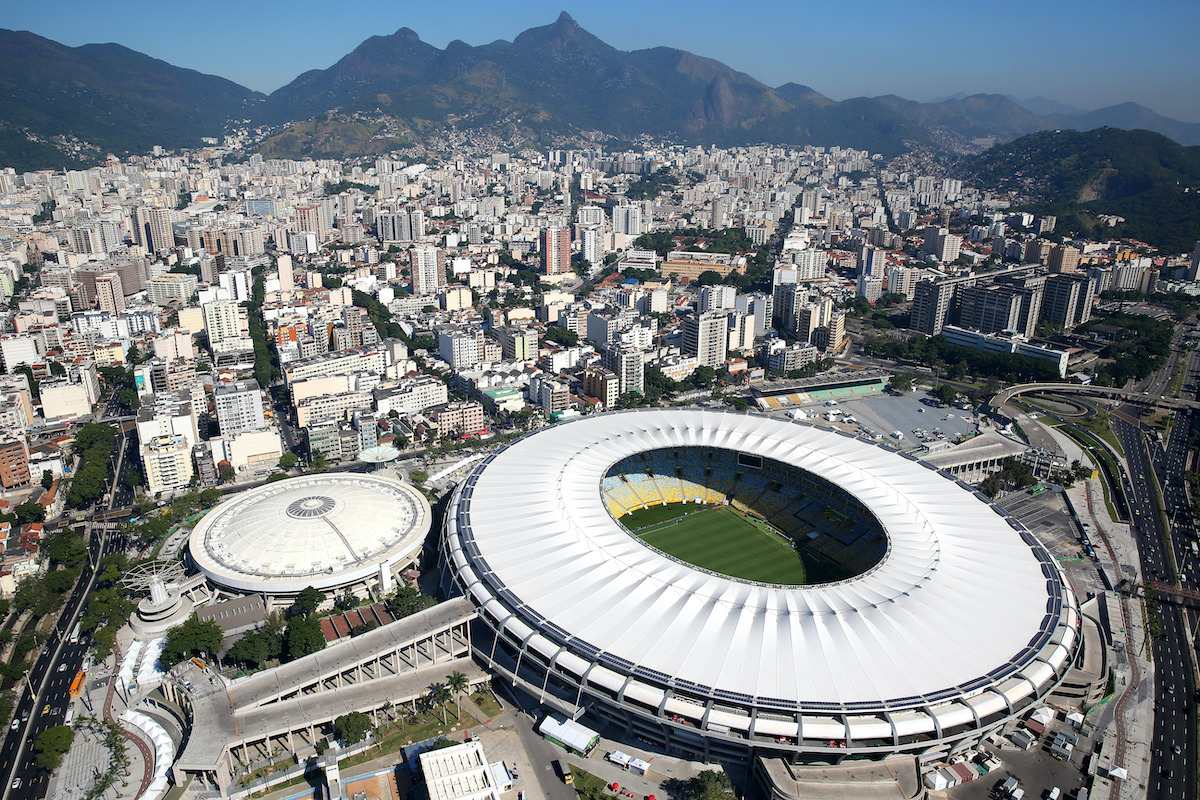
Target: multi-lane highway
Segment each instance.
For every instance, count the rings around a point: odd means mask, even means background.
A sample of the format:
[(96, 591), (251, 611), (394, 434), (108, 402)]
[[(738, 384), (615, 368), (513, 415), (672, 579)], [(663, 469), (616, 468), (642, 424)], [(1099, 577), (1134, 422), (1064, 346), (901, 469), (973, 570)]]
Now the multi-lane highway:
[[(127, 544), (119, 535), (107, 531), (108, 526), (88, 521), (85, 526), (88, 542), (89, 561), (65, 602), (56, 624), (20, 686), (11, 722), (0, 745), (0, 777), (3, 781), (1, 800), (37, 800), (46, 794), (49, 773), (34, 763), (33, 744), (46, 728), (63, 724), (70, 704), (69, 687), (90, 649), (90, 638), (84, 633), (72, 642), (72, 635), (94, 582), (96, 568), (106, 553), (116, 549), (124, 549)], [(126, 499), (129, 491), (122, 483), (123, 472), (136, 460), (134, 436), (122, 431), (110, 462), (111, 485), (106, 501), (91, 510), (93, 516), (101, 507), (112, 509), (117, 502)]]
[[(1148, 797), (1190, 800), (1196, 797), (1196, 725), (1195, 683), (1190, 649), (1192, 645), (1183, 611), (1177, 605), (1149, 601), (1146, 607), (1156, 634), (1150, 639), (1155, 668), (1155, 715)], [(1174, 559), (1164, 546), (1172, 534), (1159, 512), (1154, 470), (1144, 435), (1139, 425), (1118, 411), (1114, 418), (1114, 430), (1125, 452), (1128, 467), (1127, 492), (1130, 500), (1132, 529), (1137, 541), (1144, 580), (1174, 581)], [(1178, 452), (1168, 445), (1165, 457), (1168, 461), (1179, 458)]]
[(106, 537), (103, 531), (89, 532), (89, 562), (66, 602), (56, 624), (22, 684), (15, 706), (13, 720), (0, 747), (0, 773), (5, 777), (3, 800), (33, 800), (45, 795), (49, 774), (34, 763), (33, 745), (40, 733), (49, 727), (63, 724), (70, 702), (69, 685), (80, 667), (90, 644), (83, 636), (72, 643), (71, 636), (94, 580), (96, 566), (106, 551)]

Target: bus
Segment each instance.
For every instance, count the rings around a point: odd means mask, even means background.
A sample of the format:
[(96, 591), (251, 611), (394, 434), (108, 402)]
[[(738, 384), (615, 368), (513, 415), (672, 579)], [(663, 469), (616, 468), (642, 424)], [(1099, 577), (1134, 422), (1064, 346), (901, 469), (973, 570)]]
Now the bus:
[(78, 670), (69, 687), (69, 696), (73, 699), (78, 698), (82, 692), (86, 676), (86, 672), (82, 670)]
[(1028, 494), (1035, 497), (1045, 493), (1048, 489), (1044, 483), (1037, 483), (1029, 489)]

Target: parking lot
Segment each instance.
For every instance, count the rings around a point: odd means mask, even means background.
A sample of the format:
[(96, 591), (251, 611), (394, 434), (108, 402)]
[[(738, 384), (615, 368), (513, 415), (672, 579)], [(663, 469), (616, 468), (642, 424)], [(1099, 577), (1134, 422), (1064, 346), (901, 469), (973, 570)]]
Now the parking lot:
[(986, 743), (981, 749), (1001, 760), (1003, 767), (973, 782), (942, 792), (932, 792), (931, 796), (940, 796), (960, 800), (983, 800), (1004, 796), (997, 789), (1009, 776), (1016, 776), (1027, 800), (1042, 800), (1055, 787), (1059, 788), (1063, 799), (1071, 798), (1084, 782), (1084, 759), (1093, 747), (1091, 739), (1081, 735), (1073, 757), (1066, 761), (1060, 761), (1049, 753), (1049, 743), (1057, 730), (1069, 730), (1070, 726), (1061, 717), (1049, 725), (1046, 734), (1030, 750), (1020, 750), (1006, 739), (1001, 740), (1001, 747)]
[[(911, 392), (900, 396), (886, 394), (851, 400), (839, 401), (836, 410), (853, 417), (864, 431), (886, 438), (894, 445), (910, 450), (941, 441), (954, 442), (958, 437), (973, 435), (976, 431), (976, 415), (972, 411), (943, 406), (924, 392)], [(810, 406), (804, 410), (811, 416), (819, 416), (834, 407)], [(899, 441), (890, 436), (895, 430), (904, 435)], [(856, 426), (840, 426), (852, 431)]]

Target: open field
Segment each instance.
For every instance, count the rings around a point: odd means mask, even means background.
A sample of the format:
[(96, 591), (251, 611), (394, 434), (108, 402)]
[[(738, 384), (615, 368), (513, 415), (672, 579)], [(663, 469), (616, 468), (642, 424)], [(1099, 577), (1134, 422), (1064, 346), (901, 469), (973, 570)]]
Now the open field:
[(633, 533), (654, 548), (696, 566), (731, 577), (770, 583), (801, 585), (807, 583), (805, 565), (789, 541), (762, 522), (751, 519), (726, 506), (698, 506), (694, 504), (672, 504), (641, 509), (621, 518), (621, 522)]

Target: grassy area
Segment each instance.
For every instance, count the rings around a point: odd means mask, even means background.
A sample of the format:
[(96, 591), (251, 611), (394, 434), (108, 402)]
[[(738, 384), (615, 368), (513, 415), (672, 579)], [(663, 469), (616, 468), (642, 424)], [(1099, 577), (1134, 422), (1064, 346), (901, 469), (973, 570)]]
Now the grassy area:
[(447, 722), (443, 724), (440, 711), (423, 712), (410, 719), (400, 721), (377, 731), (375, 745), (340, 762), (342, 768), (370, 761), (386, 753), (394, 752), (411, 743), (449, 733), (462, 727), (454, 718), (454, 704), (450, 703), (447, 708)]
[(1098, 416), (1093, 416), (1079, 420), (1079, 424), (1093, 434), (1102, 439), (1118, 453), (1124, 456), (1124, 450), (1119, 440), (1114, 433), (1111, 428), (1106, 417)]
[(805, 564), (788, 539), (777, 533), (764, 522), (747, 517), (727, 506), (709, 506), (697, 510), (696, 504), (673, 504), (643, 509), (622, 517), (621, 522), (650, 546), (693, 565), (735, 578), (771, 583), (802, 585), (807, 582)]
[(1064, 424), (1058, 428), (1091, 455), (1099, 464), (1105, 504), (1112, 521), (1128, 521), (1128, 507), (1120, 481), (1122, 473), (1111, 452), (1090, 432), (1074, 424)]
[(487, 715), (489, 719), (501, 713), (502, 709), (500, 705), (491, 692), (481, 691), (471, 695), (470, 699)]
[(610, 796), (606, 790), (607, 784), (601, 778), (571, 765), (569, 768), (573, 776), (573, 786), (581, 800), (606, 800)]

